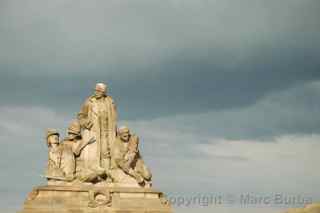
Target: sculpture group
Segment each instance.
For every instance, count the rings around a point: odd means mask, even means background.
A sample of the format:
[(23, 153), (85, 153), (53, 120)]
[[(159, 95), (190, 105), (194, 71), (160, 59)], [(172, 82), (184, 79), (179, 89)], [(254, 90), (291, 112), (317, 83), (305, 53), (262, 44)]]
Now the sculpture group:
[(117, 110), (114, 102), (107, 92), (107, 86), (101, 82), (95, 85), (94, 94), (86, 99), (76, 117), (69, 124), (66, 137), (61, 141), (59, 132), (55, 129), (47, 129), (46, 142), (48, 149), (48, 163), (45, 176), (48, 181), (48, 185), (35, 187), (28, 195), (23, 208), (19, 213), (68, 213), (72, 212), (93, 213), (140, 213), (145, 212), (172, 213), (169, 202), (161, 191), (155, 190), (152, 186), (152, 174), (145, 164), (139, 151), (139, 137), (132, 133), (127, 126), (117, 128)]
[(116, 106), (113, 100), (107, 93), (107, 86), (101, 82), (96, 85), (94, 94), (87, 99), (82, 106), (75, 120), (71, 122), (67, 130), (67, 136), (61, 142), (59, 133), (54, 129), (48, 129), (47, 133), (48, 157), (48, 163), (47, 170), (45, 175), (48, 180), (48, 185), (55, 185), (92, 184), (100, 186), (128, 186), (151, 187), (151, 182), (152, 174), (145, 164), (139, 152), (139, 137), (131, 133), (128, 127), (123, 126), (117, 129), (117, 113)]

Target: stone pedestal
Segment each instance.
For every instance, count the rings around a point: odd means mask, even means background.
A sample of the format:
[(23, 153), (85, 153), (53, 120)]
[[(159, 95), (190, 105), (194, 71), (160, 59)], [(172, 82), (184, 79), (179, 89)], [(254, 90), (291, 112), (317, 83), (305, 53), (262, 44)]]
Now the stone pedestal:
[(78, 186), (51, 186), (42, 186), (34, 188), (32, 192), (29, 194), (27, 199), (24, 204), (24, 209), (18, 213), (173, 213), (168, 202), (164, 197), (162, 193), (151, 188), (139, 188), (117, 187)]

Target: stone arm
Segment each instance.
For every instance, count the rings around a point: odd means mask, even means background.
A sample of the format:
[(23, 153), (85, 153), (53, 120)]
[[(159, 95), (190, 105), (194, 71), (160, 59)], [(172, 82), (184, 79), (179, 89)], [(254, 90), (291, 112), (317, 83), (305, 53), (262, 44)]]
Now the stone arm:
[(115, 161), (118, 167), (126, 173), (129, 174), (130, 172), (130, 167), (128, 167), (126, 161), (123, 159), (115, 159)]
[(139, 152), (138, 146), (139, 144), (139, 137), (135, 135), (132, 135), (130, 140), (129, 143), (128, 151), (125, 156), (125, 160), (126, 160), (127, 167), (131, 167), (131, 165), (137, 157)]
[(139, 143), (139, 137), (135, 135), (133, 135), (132, 134), (131, 139), (129, 143), (129, 151), (131, 152), (138, 153), (139, 151), (139, 147), (138, 149)]
[(49, 157), (47, 164), (47, 170), (51, 170), (52, 169), (57, 168), (57, 167), (54, 161), (50, 158)]
[(82, 139), (83, 140), (79, 140), (75, 143), (74, 144), (72, 147), (72, 149), (73, 153), (77, 156), (79, 156), (83, 148), (87, 146), (87, 145), (92, 143), (95, 142), (95, 138), (92, 138), (88, 141), (86, 141)]
[(129, 173), (130, 168), (127, 166), (126, 161), (124, 158), (124, 155), (123, 155), (118, 147), (114, 147), (112, 155), (112, 157), (116, 166), (117, 167), (122, 170), (126, 173)]
[(60, 166), (60, 156), (57, 156), (61, 154), (58, 152), (54, 153), (50, 151), (49, 150), (48, 157), (48, 168), (52, 169), (53, 168), (59, 168)]
[(77, 116), (79, 122), (82, 128), (91, 129), (91, 128), (93, 124), (90, 120), (88, 115), (89, 113), (89, 99), (87, 99), (83, 105), (81, 107), (80, 111)]
[(60, 168), (60, 156), (56, 156), (62, 154), (59, 152), (53, 153), (50, 151), (49, 150), (48, 157), (48, 162), (47, 169), (45, 173), (45, 175), (47, 178), (50, 177), (63, 177), (63, 173), (61, 169)]
[(118, 117), (116, 104), (115, 103), (111, 96), (108, 96), (112, 99), (111, 100), (113, 111), (114, 115), (113, 113), (113, 121), (116, 125), (117, 123)]

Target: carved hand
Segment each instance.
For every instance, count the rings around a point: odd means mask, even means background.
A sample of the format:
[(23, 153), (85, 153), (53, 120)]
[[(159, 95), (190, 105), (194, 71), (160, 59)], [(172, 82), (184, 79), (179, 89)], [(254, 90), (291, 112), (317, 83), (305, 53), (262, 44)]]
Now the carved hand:
[(95, 136), (94, 138), (93, 136), (87, 143), (87, 144), (91, 144), (95, 142), (96, 140)]
[(85, 125), (85, 129), (86, 127), (89, 131), (92, 127), (93, 125), (93, 121), (92, 123), (90, 120), (88, 120)]

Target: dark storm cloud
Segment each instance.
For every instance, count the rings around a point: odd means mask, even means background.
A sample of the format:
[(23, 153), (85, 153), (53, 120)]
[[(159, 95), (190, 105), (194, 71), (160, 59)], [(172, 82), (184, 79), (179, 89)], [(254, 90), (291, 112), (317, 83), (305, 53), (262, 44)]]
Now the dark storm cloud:
[[(21, 208), (24, 199), (33, 186), (39, 185), (47, 157), (47, 148), (44, 140), (45, 128), (57, 128), (64, 136), (66, 127), (78, 110), (85, 97), (91, 94), (94, 84), (98, 81), (107, 82), (119, 109), (121, 123), (126, 123), (140, 136), (142, 153), (148, 166), (153, 170), (155, 185), (166, 192), (199, 193), (209, 190), (219, 192), (240, 190), (257, 191), (272, 187), (276, 190), (285, 189), (316, 189), (317, 183), (309, 179), (319, 180), (319, 172), (310, 165), (317, 160), (316, 148), (318, 137), (306, 139), (297, 136), (293, 144), (276, 141), (265, 143), (261, 138), (294, 134), (311, 134), (320, 132), (319, 106), (320, 102), (319, 82), (309, 83), (320, 79), (319, 63), (320, 47), (319, 13), (320, 9), (319, 0), (196, 0), (108, 0), (104, 1), (86, 0), (56, 0), (52, 1), (34, 0), (1, 0), (0, 5), (0, 164), (1, 172), (0, 197), (6, 197), (0, 201), (1, 210), (15, 212)], [(238, 148), (229, 143), (228, 139), (249, 139), (255, 142), (243, 142)], [(296, 161), (278, 159), (274, 153), (284, 156), (296, 153)], [(296, 178), (302, 183), (300, 188), (296, 187)], [(219, 146), (220, 137), (224, 141)], [(258, 157), (263, 162), (254, 161)]]
[(121, 80), (121, 73), (113, 73), (109, 75), (99, 71), (86, 74), (78, 74), (74, 75), (68, 74), (53, 76), (25, 76), (10, 72), (2, 75), (1, 92), (2, 104), (13, 104), (42, 105), (61, 110), (78, 110), (79, 106), (86, 96), (91, 94), (93, 86), (98, 80), (109, 83), (112, 96), (116, 99), (123, 119), (159, 117), (166, 115), (205, 112), (211, 110), (218, 110), (243, 107), (253, 104), (259, 99), (272, 92), (285, 89), (309, 81), (320, 79), (320, 73), (318, 69), (320, 65), (316, 58), (312, 58), (316, 53), (299, 49), (292, 52), (277, 48), (278, 53), (272, 54), (271, 49), (265, 54), (254, 56), (251, 61), (236, 67), (224, 67), (217, 61), (208, 59), (196, 60), (187, 57), (177, 56), (160, 64), (151, 66), (133, 75), (129, 74)]
[[(212, 111), (208, 113), (193, 115), (185, 115), (177, 116), (165, 125), (167, 129), (177, 129), (182, 132), (186, 132), (193, 131), (197, 134), (205, 138), (215, 137), (239, 140), (240, 139), (257, 139), (261, 141), (273, 140), (269, 138), (279, 137), (283, 135), (298, 134), (316, 134), (320, 132), (320, 118), (316, 115), (320, 114), (320, 92), (319, 94), (320, 86), (319, 82), (309, 83), (285, 90), (281, 92), (277, 91), (264, 97), (256, 103), (248, 107), (228, 109), (219, 111)], [(206, 143), (209, 141), (203, 140), (197, 140), (197, 143)]]
[(92, 91), (93, 85), (98, 81), (107, 82), (118, 105), (122, 119), (152, 118), (176, 114), (194, 113), (250, 106), (267, 94), (320, 78), (318, 54), (320, 54), (320, 32), (317, 26), (319, 1), (243, 1), (238, 3), (233, 1), (169, 1), (153, 2), (140, 0), (134, 3), (127, 1), (90, 2), (84, 1), (64, 1), (46, 2), (35, 0), (25, 3), (14, 1), (4, 1), (0, 20), (1, 38), (0, 62), (1, 76), (0, 92), (2, 100), (0, 105), (43, 105), (60, 111), (71, 112), (77, 111), (81, 103)]

